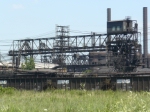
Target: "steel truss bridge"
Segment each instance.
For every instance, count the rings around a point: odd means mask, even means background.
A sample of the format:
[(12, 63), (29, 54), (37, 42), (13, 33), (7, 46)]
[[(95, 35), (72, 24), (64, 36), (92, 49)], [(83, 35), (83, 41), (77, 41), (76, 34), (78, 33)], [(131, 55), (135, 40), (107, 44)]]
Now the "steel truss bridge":
[(12, 50), (9, 51), (9, 56), (13, 56), (13, 63), (15, 63), (15, 60), (17, 56), (19, 60), (23, 57), (30, 56), (34, 58), (38, 55), (39, 56), (40, 54), (41, 62), (46, 63), (56, 63), (60, 65), (61, 67), (65, 67), (70, 71), (84, 71), (90, 67), (98, 66), (102, 66), (102, 64), (98, 63), (93, 65), (89, 63), (89, 53), (95, 52), (106, 51), (107, 53), (107, 59), (106, 66), (113, 66), (115, 71), (119, 71), (129, 69), (126, 67), (130, 67), (129, 71), (134, 69), (139, 63), (139, 61), (141, 57), (141, 46), (138, 42), (138, 32), (131, 32), (127, 34), (114, 34), (110, 35), (106, 34), (96, 34), (94, 33), (90, 35), (67, 36), (61, 36), (46, 38), (28, 39), (18, 40), (14, 40)]

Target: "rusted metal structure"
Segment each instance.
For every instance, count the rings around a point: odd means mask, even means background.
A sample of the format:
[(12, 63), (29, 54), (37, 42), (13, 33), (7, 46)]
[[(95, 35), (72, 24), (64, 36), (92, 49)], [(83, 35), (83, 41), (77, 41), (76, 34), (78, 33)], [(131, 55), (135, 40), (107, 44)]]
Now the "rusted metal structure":
[[(63, 40), (60, 38), (62, 38), (61, 36), (57, 37), (47, 38), (31, 39), (17, 40), (13, 41), (13, 50), (9, 51), (9, 56), (13, 56), (13, 59), (15, 59), (15, 57), (19, 57), (19, 58), (30, 55), (30, 56), (41, 55), (46, 59), (41, 59), (44, 60), (48, 60), (48, 62), (53, 63), (55, 57), (53, 54), (61, 54), (62, 52), (66, 55), (63, 55), (62, 60), (63, 58), (65, 62), (63, 65), (67, 66), (68, 70), (75, 71), (82, 67), (84, 70), (88, 67), (86, 66), (92, 66), (94, 65), (89, 65), (88, 61), (88, 57), (87, 53), (91, 52), (92, 51), (105, 51), (106, 49), (106, 44), (107, 34), (95, 34), (93, 35), (88, 35), (70, 36), (64, 36), (63, 39), (65, 42), (62, 44), (66, 44), (62, 47), (63, 46), (54, 46), (57, 40)], [(93, 42), (93, 37), (95, 38), (95, 42), (94, 43), (90, 43)], [(69, 40), (70, 41), (65, 41), (65, 40)], [(79, 56), (80, 58), (77, 57)], [(58, 56), (60, 55), (56, 55)]]
[(46, 89), (43, 87), (46, 87), (47, 83), (51, 84), (53, 88), (62, 89), (69, 89), (67, 90), (74, 89), (82, 89), (81, 83), (85, 85), (84, 89), (91, 90), (104, 90), (108, 89), (119, 90), (128, 91), (126, 90), (135, 91), (150, 91), (150, 80), (149, 73), (140, 73), (140, 75), (136, 74), (137, 73), (131, 74), (133, 73), (127, 75), (121, 73), (119, 74), (114, 74), (116, 75), (110, 74), (113, 76), (106, 76), (106, 75), (102, 77), (61, 77), (50, 77), (55, 74), (54, 73), (52, 74), (45, 75), (41, 74), (33, 74), (35, 75), (28, 74), (12, 76), (12, 75), (5, 77), (7, 76), (0, 77), (0, 85), (4, 87), (14, 87), (18, 89), (37, 90), (41, 90)]
[(43, 55), (44, 59), (41, 59), (45, 62), (46, 61), (50, 63), (55, 63), (59, 64), (61, 68), (66, 67), (69, 73), (70, 72), (83, 72), (90, 67), (95, 66), (101, 66), (101, 64), (97, 63), (94, 64), (90, 62), (89, 55), (89, 54), (93, 52), (93, 51), (101, 53), (102, 51), (106, 51), (107, 53), (106, 64), (103, 66), (113, 66), (115, 71), (120, 71), (129, 72), (136, 68), (140, 64), (141, 54), (141, 46), (138, 42), (138, 36), (137, 25), (136, 21), (128, 19), (117, 21), (108, 21), (107, 24), (107, 34), (97, 34), (87, 35), (71, 36), (67, 36), (61, 35), (56, 37), (48, 38), (29, 39), (19, 40), (14, 40), (13, 43), (14, 49), (10, 51), (9, 52), (10, 57), (11, 56), (19, 58), (22, 57), (30, 55), (31, 56), (39, 55)]
[(150, 91), (150, 70), (146, 67), (149, 67), (148, 57), (147, 36), (147, 8), (143, 8), (143, 13), (144, 47), (144, 55), (143, 57), (141, 46), (139, 39), (138, 24), (136, 20), (132, 20), (128, 17), (123, 20), (111, 21), (111, 10), (109, 7), (107, 10), (107, 34), (99, 34), (93, 33), (90, 35), (82, 35), (72, 36), (68, 35), (69, 31), (69, 26), (57, 26), (57, 33), (56, 37), (44, 38), (31, 39), (15, 40), (13, 42), (13, 49), (9, 51), (9, 56), (12, 56), (14, 68), (19, 68), (18, 67), (19, 61), (25, 57), (30, 56), (34, 58), (40, 56), (41, 63), (49, 63), (58, 64), (58, 66), (52, 70), (44, 71), (35, 70), (31, 71), (24, 71), (17, 69), (14, 72), (8, 71), (4, 73), (0, 72), (0, 84), (4, 86), (10, 86), (15, 87), (19, 89), (30, 89), (43, 90), (49, 83), (53, 88), (74, 89), (83, 89), (82, 84), (84, 84), (86, 89), (92, 90), (103, 89), (101, 90), (109, 89), (118, 90), (116, 89), (129, 90), (141, 91), (140, 90)]

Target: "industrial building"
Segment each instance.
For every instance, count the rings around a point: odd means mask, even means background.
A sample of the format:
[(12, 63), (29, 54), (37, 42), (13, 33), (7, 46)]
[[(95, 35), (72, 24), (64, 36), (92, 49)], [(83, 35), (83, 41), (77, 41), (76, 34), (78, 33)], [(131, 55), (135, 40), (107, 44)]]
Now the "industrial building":
[[(139, 39), (141, 34), (138, 30), (138, 23), (136, 20), (132, 20), (129, 16), (121, 20), (111, 20), (111, 10), (109, 7), (107, 10), (107, 34), (101, 34), (93, 33), (90, 35), (83, 35), (69, 36), (69, 26), (56, 26), (56, 37), (44, 38), (30, 39), (14, 40), (12, 49), (8, 53), (11, 58), (12, 56), (12, 65), (11, 69), (7, 69), (7, 67), (2, 67), (0, 74), (0, 84), (4, 87), (10, 86), (19, 89), (30, 89), (42, 90), (47, 88), (48, 86), (59, 89), (82, 89), (83, 84), (86, 86), (83, 88), (90, 90), (107, 90), (105, 89), (119, 90), (150, 91), (150, 57), (148, 53), (148, 25), (147, 7), (143, 7), (143, 51)], [(37, 64), (36, 69), (32, 70), (22, 70), (19, 66), (22, 60), (27, 57), (31, 57), (36, 59), (39, 55), (41, 62)]]

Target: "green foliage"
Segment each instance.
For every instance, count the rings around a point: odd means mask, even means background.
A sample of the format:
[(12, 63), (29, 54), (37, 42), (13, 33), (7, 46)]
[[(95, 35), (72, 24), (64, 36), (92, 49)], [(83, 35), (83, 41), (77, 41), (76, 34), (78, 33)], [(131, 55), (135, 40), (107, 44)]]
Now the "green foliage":
[(81, 90), (85, 90), (85, 83), (80, 83), (80, 88)]
[(21, 67), (21, 68), (25, 70), (31, 70), (35, 68), (35, 66), (34, 59), (30, 57), (31, 58), (26, 58), (25, 61), (24, 65), (22, 62)]
[(9, 87), (1, 87), (0, 85), (0, 94), (13, 94), (15, 92), (15, 88)]
[(47, 81), (47, 83), (43, 86), (43, 90), (46, 91), (52, 91), (56, 89), (52, 84), (51, 81)]
[(89, 70), (85, 70), (84, 73), (85, 74), (93, 73), (92, 72), (92, 70), (88, 69)]
[(95, 91), (91, 91), (71, 90), (55, 90), (51, 91), (38, 92), (30, 91), (17, 91), (13, 92), (16, 93), (11, 95), (5, 94), (3, 94), (0, 99), (0, 112), (45, 112), (43, 111), (52, 112), (150, 112), (150, 105), (149, 101), (150, 93), (148, 92), (135, 92), (129, 91), (125, 92), (119, 91), (110, 91), (112, 90), (106, 91), (97, 90)]

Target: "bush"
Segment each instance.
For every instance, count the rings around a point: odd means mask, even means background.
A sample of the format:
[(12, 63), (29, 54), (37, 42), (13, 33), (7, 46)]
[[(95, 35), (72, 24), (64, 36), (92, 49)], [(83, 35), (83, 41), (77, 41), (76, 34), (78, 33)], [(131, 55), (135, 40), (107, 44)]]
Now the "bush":
[(13, 94), (14, 93), (16, 89), (11, 87), (4, 87), (0, 86), (0, 94)]
[(21, 67), (21, 68), (25, 70), (31, 70), (35, 68), (35, 64), (34, 59), (30, 57), (31, 58), (26, 58), (24, 65), (22, 62)]

